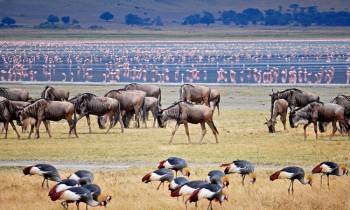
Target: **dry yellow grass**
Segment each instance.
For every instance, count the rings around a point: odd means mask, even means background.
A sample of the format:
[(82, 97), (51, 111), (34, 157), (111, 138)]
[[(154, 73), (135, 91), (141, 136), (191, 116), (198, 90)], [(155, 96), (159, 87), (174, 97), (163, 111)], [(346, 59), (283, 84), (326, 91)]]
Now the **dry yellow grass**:
[[(224, 203), (220, 207), (218, 203), (214, 203), (214, 209), (267, 209), (271, 210), (276, 209), (322, 209), (326, 210), (333, 209), (350, 209), (350, 203), (349, 197), (350, 190), (349, 185), (350, 177), (332, 177), (331, 182), (331, 188), (329, 191), (325, 185), (320, 190), (319, 176), (315, 176), (314, 185), (311, 189), (310, 185), (304, 186), (296, 182), (294, 195), (288, 195), (287, 190), (289, 182), (280, 180), (272, 182), (268, 180), (268, 175), (273, 171), (259, 170), (257, 183), (253, 186), (247, 183), (245, 187), (241, 186), (239, 175), (234, 175), (230, 176), (229, 197), (229, 201)], [(96, 172), (95, 182), (101, 186), (104, 192), (110, 194), (113, 198), (107, 209), (116, 210), (127, 210), (142, 209), (146, 210), (185, 209), (182, 199), (171, 198), (167, 189), (156, 191), (156, 183), (152, 184), (145, 184), (140, 181), (142, 177), (150, 168), (146, 169), (135, 169), (123, 171), (104, 171)], [(35, 210), (58, 210), (63, 209), (58, 202), (52, 202), (47, 195), (49, 190), (41, 187), (41, 177), (36, 176), (30, 177), (23, 175), (20, 169), (0, 169), (0, 210), (16, 210), (20, 209)], [(204, 179), (209, 168), (194, 169), (194, 171), (192, 179)], [(206, 209), (208, 202), (203, 200), (199, 202), (199, 209)], [(69, 175), (69, 171), (64, 171), (60, 173), (64, 176)], [(74, 203), (69, 209), (75, 209)], [(196, 209), (192, 204), (189, 209)], [(49, 186), (53, 186), (52, 182)]]

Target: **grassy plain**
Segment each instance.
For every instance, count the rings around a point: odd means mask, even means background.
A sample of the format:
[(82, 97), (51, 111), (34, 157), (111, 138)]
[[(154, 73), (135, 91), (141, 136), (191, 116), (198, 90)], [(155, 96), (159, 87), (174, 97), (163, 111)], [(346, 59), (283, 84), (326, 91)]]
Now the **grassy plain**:
[[(224, 204), (220, 209), (350, 209), (350, 201), (348, 197), (350, 189), (348, 176), (332, 178), (331, 190), (320, 189), (318, 176), (314, 181), (314, 187), (296, 185), (296, 192), (294, 196), (287, 196), (288, 183), (283, 181), (271, 182), (267, 178), (271, 172), (287, 165), (300, 165), (310, 172), (311, 167), (324, 160), (349, 163), (350, 142), (346, 136), (336, 136), (329, 142), (328, 133), (322, 134), (319, 140), (315, 142), (312, 126), (308, 130), (308, 141), (303, 141), (302, 128), (282, 130), (281, 122), (277, 124), (277, 133), (269, 134), (264, 122), (269, 113), (270, 100), (268, 96), (272, 87), (252, 87), (220, 86), (212, 88), (218, 88), (222, 94), (222, 108), (220, 117), (215, 113), (214, 119), (219, 131), (219, 144), (215, 144), (213, 136), (209, 128), (203, 144), (188, 144), (182, 125), (175, 136), (173, 144), (169, 146), (168, 142), (173, 124), (164, 129), (156, 128), (126, 129), (124, 134), (120, 133), (119, 124), (106, 135), (104, 130), (99, 130), (94, 117), (92, 128), (94, 133), (90, 135), (84, 118), (78, 124), (79, 139), (67, 137), (68, 127), (66, 122), (51, 123), (53, 138), (49, 139), (43, 129), (40, 140), (28, 140), (24, 133), (22, 139), (17, 140), (11, 130), (8, 140), (0, 139), (0, 162), (14, 163), (25, 160), (33, 163), (44, 162), (102, 165), (107, 164), (124, 164), (129, 167), (124, 170), (106, 169), (97, 168), (92, 170), (96, 172), (96, 182), (113, 195), (113, 200), (108, 209), (184, 209), (182, 202), (169, 197), (168, 192), (155, 190), (156, 185), (141, 183), (142, 175), (156, 167), (158, 161), (169, 156), (179, 156), (187, 159), (193, 172), (191, 179), (204, 179), (208, 170), (218, 169), (219, 164), (237, 159), (248, 159), (257, 165), (258, 183), (254, 186), (240, 187), (239, 176), (232, 176), (229, 195), (230, 201)], [(41, 189), (39, 177), (23, 177), (20, 168), (0, 167), (0, 209), (43, 209), (47, 210), (61, 209), (59, 203), (53, 203), (47, 198), (47, 189)], [(320, 95), (323, 101), (328, 101), (334, 96), (341, 93), (349, 94), (348, 87), (302, 87), (300, 88)], [(71, 95), (87, 91), (101, 95), (109, 89), (117, 88), (121, 86), (75, 86), (65, 85), (56, 87), (70, 90)], [(178, 98), (178, 86), (162, 86), (163, 106), (169, 105)], [(38, 96), (44, 85), (28, 85), (19, 84), (5, 86), (27, 88), (34, 97)], [(193, 142), (198, 142), (200, 135), (200, 125), (190, 125), (190, 133)], [(66, 177), (71, 171), (62, 166), (62, 177)], [(206, 209), (207, 202), (202, 201), (198, 209)], [(219, 208), (217, 204), (213, 208)]]

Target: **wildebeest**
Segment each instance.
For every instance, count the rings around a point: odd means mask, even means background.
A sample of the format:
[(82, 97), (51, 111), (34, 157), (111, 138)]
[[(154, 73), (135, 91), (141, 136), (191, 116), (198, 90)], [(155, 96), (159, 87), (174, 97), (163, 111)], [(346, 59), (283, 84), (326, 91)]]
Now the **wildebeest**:
[[(21, 122), (22, 132), (23, 133), (28, 130), (28, 127), (30, 127), (31, 131), (32, 132), (34, 128), (35, 124), (35, 119), (29, 117), (29, 118), (24, 119), (22, 123)], [(29, 105), (30, 103), (31, 102), (21, 101), (11, 101), (15, 106), (17, 111), (20, 110), (22, 110), (24, 107)]]
[(271, 100), (271, 117), (273, 112), (273, 107), (275, 100), (280, 99), (285, 99), (288, 103), (289, 108), (293, 109), (297, 107), (303, 107), (312, 102), (316, 101), (320, 101), (320, 97), (314, 94), (300, 90), (295, 88), (290, 88), (292, 89), (288, 89), (278, 92), (280, 91), (274, 92), (272, 89), (272, 94), (270, 94)]
[[(51, 101), (44, 99), (38, 99), (31, 104), (23, 108), (19, 113), (20, 118), (20, 122), (29, 117), (34, 118), (36, 122), (35, 124), (36, 130), (36, 138), (40, 138), (39, 129), (41, 122), (43, 122), (50, 138), (51, 138), (51, 134), (48, 125), (48, 121), (58, 121), (63, 119), (67, 120), (69, 127), (69, 136), (73, 130), (76, 137), (78, 137), (76, 130), (76, 115), (74, 106), (72, 103), (65, 101)], [(31, 136), (32, 132), (30, 132), (28, 138), (32, 137)], [(74, 119), (71, 118), (74, 116)]]
[[(157, 118), (160, 108), (158, 101), (159, 100), (153, 97), (145, 97), (145, 103), (146, 117), (148, 120), (148, 113), (151, 112), (152, 112), (153, 118), (153, 126), (154, 128), (157, 120)], [(129, 113), (126, 116), (125, 123), (127, 128), (130, 121), (133, 116), (134, 115)], [(145, 122), (145, 126), (147, 127), (147, 119)]]
[(277, 99), (279, 100), (275, 100), (273, 107), (273, 112), (271, 117), (269, 121), (268, 119), (265, 123), (267, 126), (270, 133), (275, 133), (275, 125), (277, 122), (277, 117), (280, 116), (280, 119), (284, 127), (284, 130), (286, 130), (287, 113), (288, 109), (288, 102), (284, 99)]
[[(87, 120), (87, 122), (89, 129), (89, 133), (91, 133), (90, 115), (95, 115), (99, 117), (105, 115), (110, 119), (110, 125), (106, 133), (108, 133), (110, 129), (114, 127), (119, 120), (122, 133), (124, 126), (121, 118), (120, 103), (115, 99), (107, 97), (99, 97), (91, 93), (84, 93), (76, 96), (68, 100), (74, 104), (77, 113), (79, 114), (78, 121), (85, 116)], [(98, 123), (100, 128), (104, 128), (100, 121), (100, 118), (98, 118)]]
[[(113, 98), (118, 100), (120, 104), (120, 108), (122, 112), (123, 121), (125, 120), (127, 114), (135, 114), (135, 122), (137, 127), (140, 127), (140, 123), (139, 121), (140, 117), (141, 109), (143, 110), (142, 113), (143, 113), (142, 118), (143, 122), (145, 122), (146, 114), (145, 100), (146, 94), (144, 91), (135, 90), (131, 90), (119, 89), (117, 90), (112, 90), (106, 93), (104, 97), (108, 97)], [(127, 123), (123, 122), (124, 123), (125, 127), (127, 127)]]
[(210, 93), (210, 97), (209, 101), (213, 107), (213, 113), (215, 110), (216, 107), (218, 111), (218, 115), (220, 115), (219, 104), (220, 106), (220, 92), (216, 89), (211, 89)]
[(339, 105), (343, 107), (344, 107), (344, 114), (345, 120), (348, 125), (350, 125), (350, 96), (343, 95), (340, 95), (336, 96), (333, 100), (332, 98), (331, 103), (334, 103)]
[(20, 136), (13, 122), (13, 120), (18, 120), (18, 116), (17, 111), (18, 111), (15, 105), (9, 100), (5, 98), (1, 98), (0, 105), (0, 111), (1, 109), (0, 116), (0, 123), (1, 121), (4, 125), (5, 135), (5, 139), (7, 139), (8, 129), (8, 127), (9, 123), (10, 123), (17, 136), (18, 139), (20, 139)]
[(41, 94), (41, 98), (54, 101), (61, 101), (68, 100), (69, 96), (69, 91), (67, 91), (60, 89), (55, 89), (54, 87), (50, 86), (46, 86)]
[(17, 101), (28, 101), (30, 99), (29, 94), (30, 93), (26, 90), (20, 89), (14, 89), (10, 88), (0, 87), (0, 96), (4, 97), (10, 100)]
[(203, 103), (208, 106), (210, 106), (209, 100), (210, 98), (211, 93), (211, 89), (209, 87), (201, 85), (187, 84), (185, 84), (181, 86), (179, 91), (180, 97), (180, 101), (191, 102), (193, 102), (199, 104)]
[(167, 108), (160, 111), (157, 119), (160, 127), (163, 128), (166, 121), (173, 120), (177, 122), (170, 138), (169, 144), (171, 144), (176, 131), (180, 124), (184, 124), (189, 143), (191, 143), (189, 134), (188, 123), (195, 124), (201, 123), (202, 135), (200, 140), (200, 144), (201, 143), (206, 133), (205, 123), (207, 123), (211, 129), (215, 137), (216, 143), (218, 143), (217, 133), (219, 134), (217, 129), (213, 121), (213, 111), (208, 107), (204, 105), (197, 105), (182, 101), (180, 101), (175, 103)]
[(155, 85), (145, 84), (132, 83), (125, 86), (126, 91), (127, 90), (140, 90), (145, 92), (147, 97), (153, 97), (157, 99), (158, 99), (159, 106), (161, 106), (161, 91), (160, 87), (159, 87)]
[(346, 127), (344, 116), (344, 108), (337, 104), (329, 103), (316, 102), (312, 102), (306, 106), (305, 107), (299, 108), (291, 112), (289, 116), (289, 120), (292, 128), (296, 127), (299, 123), (304, 125), (304, 140), (306, 140), (306, 129), (309, 124), (312, 123), (314, 124), (314, 131), (316, 135), (316, 141), (318, 137), (317, 128), (317, 122), (332, 122), (333, 130), (330, 139), (335, 133), (337, 131), (336, 122), (338, 122), (342, 132)]

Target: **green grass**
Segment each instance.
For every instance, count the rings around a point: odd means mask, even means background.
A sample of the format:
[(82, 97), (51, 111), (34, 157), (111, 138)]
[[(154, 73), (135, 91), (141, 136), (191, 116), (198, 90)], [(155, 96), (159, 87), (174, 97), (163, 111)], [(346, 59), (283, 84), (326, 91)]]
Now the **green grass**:
[[(69, 138), (67, 122), (51, 123), (53, 138), (49, 139), (46, 133), (42, 132), (40, 140), (26, 140), (26, 133), (21, 140), (17, 140), (10, 129), (9, 140), (0, 139), (0, 160), (6, 160), (85, 161), (110, 162), (155, 162), (169, 156), (181, 156), (194, 163), (218, 163), (231, 161), (238, 158), (250, 160), (257, 164), (282, 165), (292, 164), (311, 165), (324, 160), (331, 160), (341, 162), (347, 162), (350, 157), (348, 152), (350, 148), (350, 142), (347, 137), (337, 136), (330, 142), (328, 136), (329, 132), (321, 135), (319, 141), (315, 142), (312, 125), (308, 130), (309, 134), (308, 141), (303, 140), (302, 128), (294, 129), (289, 128), (289, 132), (283, 132), (280, 121), (277, 128), (278, 132), (274, 134), (269, 134), (265, 125), (265, 117), (269, 116), (269, 95), (272, 87), (216, 87), (222, 92), (223, 109), (220, 116), (215, 113), (214, 119), (220, 133), (219, 138), (220, 144), (214, 144), (214, 138), (209, 128), (203, 144), (197, 144), (200, 137), (200, 125), (190, 125), (190, 133), (193, 144), (188, 145), (183, 125), (177, 132), (172, 145), (168, 144), (173, 124), (164, 129), (156, 128), (126, 129), (124, 134), (120, 133), (119, 125), (108, 134), (104, 134), (105, 130), (99, 130), (94, 117), (92, 128), (94, 133), (89, 135), (85, 118), (78, 123), (78, 131), (80, 138)], [(319, 94), (324, 101), (329, 101), (331, 97), (341, 93), (346, 93), (347, 89), (342, 87), (326, 88), (309, 87), (304, 89)], [(60, 88), (70, 89), (73, 95), (84, 90), (89, 90), (100, 95), (113, 87), (97, 86), (81, 86), (79, 90), (68, 86), (56, 86)], [(178, 87), (168, 86), (162, 86), (164, 107), (176, 100)], [(39, 94), (42, 86), (26, 86), (34, 96)], [(16, 85), (10, 87), (25, 87)]]

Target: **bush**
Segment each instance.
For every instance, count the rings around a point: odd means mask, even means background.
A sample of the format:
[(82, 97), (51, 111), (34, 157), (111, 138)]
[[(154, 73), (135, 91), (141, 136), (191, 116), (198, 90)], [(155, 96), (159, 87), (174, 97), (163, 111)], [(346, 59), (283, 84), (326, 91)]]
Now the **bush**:
[(206, 24), (208, 26), (213, 23), (215, 23), (215, 19), (212, 13), (208, 12), (204, 11), (206, 12), (203, 12), (203, 15), (200, 20), (200, 23)]
[(114, 17), (114, 15), (107, 11), (103, 13), (102, 13), (99, 18), (105, 20), (107, 22), (113, 19)]
[(61, 21), (65, 24), (69, 24), (70, 22), (70, 16), (63, 16), (61, 19)]
[(5, 25), (9, 25), (7, 26), (14, 25), (16, 23), (15, 19), (14, 19), (10, 17), (4, 17), (1, 22)]
[(47, 18), (47, 22), (51, 23), (52, 24), (58, 23), (59, 21), (59, 17), (51, 14), (51, 16), (50, 14)]
[(187, 16), (183, 22), (182, 24), (185, 25), (190, 25), (199, 24), (201, 20), (201, 18), (199, 14), (195, 14), (193, 15)]
[(128, 25), (144, 25), (145, 23), (144, 19), (143, 19), (140, 17), (134, 14), (129, 13), (129, 15), (128, 13), (125, 17), (125, 23)]

